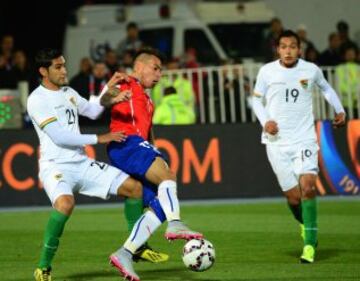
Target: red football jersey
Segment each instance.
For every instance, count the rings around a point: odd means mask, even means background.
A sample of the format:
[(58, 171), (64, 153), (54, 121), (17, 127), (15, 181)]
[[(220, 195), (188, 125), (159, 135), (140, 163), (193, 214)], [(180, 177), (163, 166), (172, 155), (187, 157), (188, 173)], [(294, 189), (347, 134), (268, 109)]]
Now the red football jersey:
[(133, 93), (129, 101), (121, 102), (112, 106), (111, 112), (111, 116), (110, 131), (113, 132), (123, 131), (127, 135), (139, 135), (147, 141), (149, 137), (152, 124), (152, 120), (154, 109), (152, 101), (149, 95), (145, 92), (143, 88), (137, 79), (130, 77), (130, 81), (123, 83), (119, 85), (121, 91), (125, 90), (129, 90)]

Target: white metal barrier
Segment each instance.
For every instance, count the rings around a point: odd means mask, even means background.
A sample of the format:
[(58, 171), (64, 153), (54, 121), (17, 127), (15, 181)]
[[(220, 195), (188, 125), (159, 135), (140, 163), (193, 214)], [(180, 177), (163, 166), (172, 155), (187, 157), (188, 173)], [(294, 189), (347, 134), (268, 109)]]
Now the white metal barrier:
[[(168, 71), (164, 71), (164, 76), (172, 82), (179, 75), (189, 80), (193, 86), (194, 92), (196, 99), (195, 109), (198, 117), (198, 122), (204, 124), (208, 123), (212, 124), (217, 123), (234, 123), (255, 122), (256, 118), (251, 108), (251, 103), (250, 96), (253, 91), (257, 74), (261, 64), (252, 64), (230, 65), (215, 67), (206, 67), (191, 69), (185, 69)], [(340, 91), (338, 80), (335, 68), (331, 67), (324, 67), (322, 69), (325, 76), (340, 97), (347, 112), (347, 118), (350, 119), (360, 118), (360, 76), (356, 87), (352, 93), (345, 93)], [(318, 88), (315, 88), (313, 95), (313, 106), (314, 116), (316, 120), (330, 119), (334, 117), (334, 110), (328, 104)], [(360, 75), (360, 67), (358, 72)]]

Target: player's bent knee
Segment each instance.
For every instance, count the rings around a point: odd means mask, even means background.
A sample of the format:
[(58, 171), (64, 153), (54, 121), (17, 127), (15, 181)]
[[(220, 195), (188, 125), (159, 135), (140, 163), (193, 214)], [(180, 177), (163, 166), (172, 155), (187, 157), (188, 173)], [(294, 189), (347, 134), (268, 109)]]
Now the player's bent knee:
[(158, 156), (148, 170), (145, 176), (146, 176), (147, 180), (148, 180), (154, 184), (158, 185), (163, 181), (167, 180), (171, 180), (176, 181), (176, 174), (170, 170), (167, 164), (162, 158), (159, 157)]
[(120, 196), (122, 196), (130, 198), (134, 198), (139, 199), (137, 198), (142, 198), (143, 193), (142, 184), (138, 181), (134, 179), (129, 177), (123, 183), (117, 190), (117, 194)]
[(300, 183), (302, 195), (302, 198), (308, 199), (306, 198), (312, 198), (316, 196), (316, 190), (315, 186), (316, 182), (316, 175), (308, 174), (304, 175), (300, 178)]
[(142, 185), (140, 182), (136, 181), (135, 185), (134, 183), (134, 188), (132, 190), (132, 196), (130, 197), (135, 198), (142, 198), (143, 194), (143, 190)]
[(69, 215), (71, 214), (73, 210), (75, 205), (75, 201), (73, 196), (69, 195), (63, 195), (56, 199), (54, 206), (55, 209), (64, 214)]
[(315, 186), (312, 184), (309, 184), (302, 186), (302, 197), (305, 198), (312, 198), (316, 196)]

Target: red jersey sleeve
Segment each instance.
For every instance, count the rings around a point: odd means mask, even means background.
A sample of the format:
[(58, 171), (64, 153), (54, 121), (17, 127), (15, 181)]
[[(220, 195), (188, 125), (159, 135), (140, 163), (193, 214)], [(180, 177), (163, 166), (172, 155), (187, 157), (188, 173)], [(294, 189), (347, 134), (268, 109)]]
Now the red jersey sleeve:
[(113, 132), (122, 131), (128, 135), (138, 135), (142, 137), (147, 141), (149, 137), (152, 124), (152, 118), (154, 109), (153, 104), (150, 97), (144, 90), (140, 83), (135, 78), (131, 78), (129, 82), (120, 85), (120, 90), (131, 90), (132, 95), (129, 101), (122, 102), (117, 104), (112, 107), (111, 113), (111, 117), (110, 130)]

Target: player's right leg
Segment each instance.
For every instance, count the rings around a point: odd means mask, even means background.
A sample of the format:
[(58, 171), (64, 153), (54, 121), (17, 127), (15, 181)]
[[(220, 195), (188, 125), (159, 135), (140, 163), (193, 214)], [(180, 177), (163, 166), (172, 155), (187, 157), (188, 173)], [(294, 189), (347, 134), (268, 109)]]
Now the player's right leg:
[(287, 189), (286, 187), (282, 187), (284, 191), (283, 192), (287, 200), (289, 208), (291, 211), (294, 217), (299, 223), (300, 231), (300, 235), (304, 242), (305, 240), (305, 231), (302, 212), (302, 208), (301, 191), (299, 187), (298, 186), (294, 186), (288, 190)]
[(291, 158), (289, 155), (289, 148), (273, 145), (267, 145), (266, 148), (267, 156), (273, 170), (277, 178), (279, 184), (287, 200), (290, 209), (292, 213), (294, 218), (299, 222), (300, 230), (300, 234), (303, 240), (305, 240), (304, 224), (303, 219), (302, 212), (302, 208), (301, 191), (299, 187), (298, 179), (296, 175), (293, 170), (293, 164)]
[[(157, 188), (152, 186), (143, 184), (143, 206), (146, 208), (150, 208), (163, 223), (166, 219), (166, 217), (164, 213), (156, 196), (157, 196), (156, 190)], [(151, 248), (148, 243), (144, 243), (140, 248), (138, 248), (133, 256), (133, 260), (137, 262), (138, 261), (148, 261), (154, 263), (158, 263), (165, 262), (169, 259), (169, 255), (165, 254), (166, 253), (159, 252)]]
[(45, 231), (39, 264), (34, 273), (34, 277), (36, 281), (51, 281), (51, 268), (52, 262), (58, 248), (60, 237), (62, 236), (65, 225), (71, 214), (75, 204), (71, 186), (65, 182), (60, 181), (56, 186), (56, 190), (45, 184), (45, 189), (53, 204), (54, 209), (51, 213)]
[(280, 146), (274, 145), (267, 145), (266, 148), (267, 156), (273, 170), (276, 176), (280, 186), (284, 194), (287, 199), (288, 205), (295, 219), (301, 224), (303, 224), (301, 202), (301, 191), (298, 185), (298, 180), (296, 175), (293, 170), (293, 164), (289, 156), (286, 148)]
[(285, 187), (282, 188), (288, 190), (283, 191), (288, 203), (288, 205), (295, 219), (301, 224), (303, 224), (302, 212), (301, 203), (301, 193), (300, 189), (297, 184), (289, 189)]
[(175, 174), (171, 171), (165, 161), (160, 157), (156, 157), (146, 172), (146, 179), (150, 182), (158, 186), (158, 193), (157, 193), (159, 202), (166, 216), (168, 222), (168, 226), (165, 234), (165, 238), (169, 240), (182, 239), (188, 240), (193, 239), (199, 239), (203, 238), (203, 234), (197, 232), (190, 229), (181, 221), (180, 216), (180, 208), (179, 201), (177, 195), (177, 187), (176, 178)]

